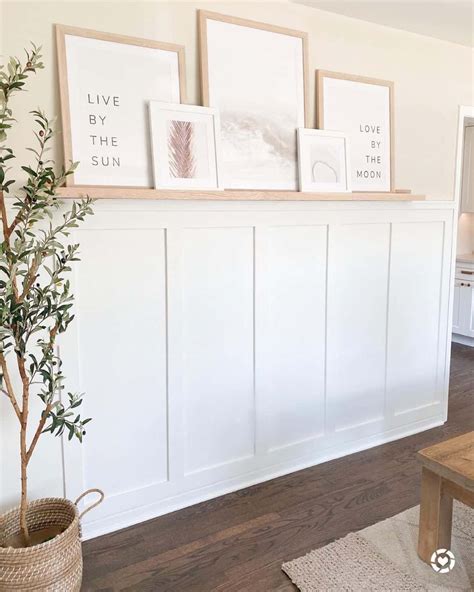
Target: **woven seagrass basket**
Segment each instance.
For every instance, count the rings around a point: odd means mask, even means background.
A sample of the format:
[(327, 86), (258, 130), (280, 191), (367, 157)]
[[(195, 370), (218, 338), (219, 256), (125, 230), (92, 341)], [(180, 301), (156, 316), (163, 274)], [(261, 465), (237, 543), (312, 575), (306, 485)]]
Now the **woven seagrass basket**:
[[(20, 591), (25, 592), (80, 592), (82, 578), (82, 554), (80, 520), (84, 514), (103, 501), (104, 493), (94, 488), (85, 492), (74, 502), (61, 498), (47, 498), (34, 501), (27, 506), (27, 522), (30, 534), (46, 528), (57, 527), (64, 531), (47, 542), (25, 548), (15, 548), (3, 546), (9, 538), (19, 534), (19, 507), (0, 516), (0, 592)], [(100, 499), (79, 514), (77, 505), (83, 497), (93, 492), (100, 494)]]

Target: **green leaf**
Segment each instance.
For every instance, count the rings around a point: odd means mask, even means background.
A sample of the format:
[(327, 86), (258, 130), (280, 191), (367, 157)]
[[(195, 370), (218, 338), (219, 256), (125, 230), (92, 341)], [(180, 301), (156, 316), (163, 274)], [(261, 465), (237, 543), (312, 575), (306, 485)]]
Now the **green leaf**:
[(31, 169), (30, 167), (26, 166), (21, 166), (22, 170), (23, 170), (29, 174), (30, 175), (34, 177), (38, 176), (37, 175), (36, 172)]

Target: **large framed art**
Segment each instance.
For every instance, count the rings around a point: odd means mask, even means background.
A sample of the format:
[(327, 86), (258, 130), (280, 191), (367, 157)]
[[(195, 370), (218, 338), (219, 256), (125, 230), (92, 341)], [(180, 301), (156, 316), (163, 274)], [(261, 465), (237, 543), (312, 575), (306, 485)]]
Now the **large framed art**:
[(199, 28), (203, 105), (219, 109), (221, 122), (222, 171), (225, 187), (231, 189), (279, 190), (298, 190), (298, 179), (296, 129), (307, 126), (308, 82), (307, 33), (200, 10), (199, 15)]
[(153, 170), (149, 131), (148, 102), (152, 100), (179, 103), (185, 101), (185, 70), (183, 46), (93, 31), (62, 25), (56, 25), (60, 93), (65, 161), (79, 161), (80, 165), (74, 175), (68, 178), (68, 185), (89, 185), (135, 187), (153, 187)]
[(348, 135), (351, 147), (351, 166), (352, 190), (367, 192), (389, 192), (394, 190), (394, 82), (340, 73), (318, 70), (316, 74), (316, 101), (317, 125), (319, 129), (341, 131)]

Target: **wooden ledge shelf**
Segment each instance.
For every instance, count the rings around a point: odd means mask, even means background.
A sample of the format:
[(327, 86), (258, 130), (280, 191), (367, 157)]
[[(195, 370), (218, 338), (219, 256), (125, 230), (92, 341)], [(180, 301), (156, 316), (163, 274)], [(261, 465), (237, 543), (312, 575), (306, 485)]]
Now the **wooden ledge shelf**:
[(223, 190), (175, 190), (126, 187), (73, 186), (60, 188), (57, 195), (63, 199), (75, 199), (87, 196), (97, 199), (139, 199), (162, 200), (202, 200), (225, 201), (420, 201), (425, 200), (425, 196), (412, 194), (409, 190), (398, 190), (394, 192), (368, 193), (359, 192), (351, 193), (312, 193), (293, 191), (283, 191)]

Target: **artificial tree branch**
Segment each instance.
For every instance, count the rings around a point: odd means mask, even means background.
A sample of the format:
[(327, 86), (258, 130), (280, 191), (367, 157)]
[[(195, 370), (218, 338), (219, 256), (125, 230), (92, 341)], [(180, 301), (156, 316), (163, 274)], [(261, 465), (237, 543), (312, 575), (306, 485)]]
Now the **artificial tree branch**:
[(30, 268), (25, 279), (23, 289), (20, 295), (19, 294), (18, 302), (22, 302), (32, 287), (35, 281), (38, 270), (41, 263), (41, 259), (40, 256), (36, 255)]
[(27, 496), (27, 482), (28, 478), (27, 469), (28, 464), (27, 457), (26, 431), (27, 425), (27, 420), (22, 421), (22, 426), (20, 432), (20, 449), (21, 471), (21, 487), (20, 510), (20, 526), (24, 541), (24, 544), (27, 548), (30, 544), (30, 537), (27, 519), (27, 507), (28, 503)]
[(23, 217), (23, 212), (19, 211), (8, 228), (8, 237), (11, 236), (11, 235), (16, 227), (21, 221)]
[[(18, 368), (22, 383), (22, 398), (21, 421), (21, 427), (25, 432), (25, 439), (29, 412), (29, 381), (25, 366), (25, 362), (23, 357), (17, 353), (17, 358)], [(26, 450), (26, 444), (25, 447)]]
[(11, 381), (6, 360), (3, 353), (0, 353), (0, 365), (2, 369), (3, 377), (5, 381), (6, 387), (7, 390), (2, 389), (2, 392), (6, 393), (9, 398), (11, 402), (16, 415), (19, 421), (21, 421), (21, 412), (16, 399), (13, 387)]
[(21, 294), (18, 298), (18, 302), (22, 302), (33, 285), (36, 279), (36, 275), (42, 262), (41, 254), (47, 252), (50, 248), (50, 244), (53, 244), (59, 234), (65, 234), (65, 232), (75, 224), (76, 219), (81, 219), (87, 212), (90, 204), (89, 200), (80, 205), (76, 212), (71, 214), (69, 217), (66, 216), (63, 223), (50, 232), (49, 236), (45, 238), (42, 244), (37, 245), (37, 246), (33, 261), (28, 271), (24, 282), (24, 286)]
[(0, 212), (2, 220), (2, 225), (4, 241), (7, 242), (10, 236), (10, 229), (9, 229), (7, 216), (5, 200), (3, 193), (0, 190)]
[[(4, 194), (0, 190), (0, 211), (2, 219), (3, 236), (4, 238), (3, 244), (4, 244), (7, 252), (11, 254), (11, 250), (9, 241), (10, 237)], [(15, 276), (13, 274), (12, 282), (12, 286), (14, 294), (16, 300), (18, 300), (19, 294)], [(8, 260), (8, 264), (10, 277), (12, 277), (12, 264), (9, 256)]]
[(21, 482), (22, 486), (21, 490), (20, 513), (20, 525), (23, 535), (25, 546), (30, 546), (30, 538), (26, 515), (28, 502), (27, 497), (27, 467), (28, 463), (27, 450), (27, 441), (26, 443), (29, 411), (29, 382), (23, 357), (17, 354), (18, 369), (21, 377), (23, 386), (22, 393), (22, 404), (21, 419), (20, 442), (21, 474)]
[[(45, 427), (46, 422), (53, 407), (53, 402), (48, 402), (45, 407), (44, 411), (43, 411), (36, 430), (29, 448), (28, 448), (26, 456), (26, 463), (28, 464), (39, 439)], [(51, 352), (53, 350), (55, 341), (59, 326), (56, 324), (49, 330), (49, 341), (46, 350), (47, 352)], [(47, 357), (48, 353), (44, 353), (43, 359)], [(31, 385), (31, 379), (30, 382)]]
[(27, 465), (29, 462), (32, 454), (41, 435), (43, 431), (50, 412), (54, 406), (50, 403), (48, 403), (45, 408), (42, 414), (41, 418), (39, 422), (30, 446), (27, 451), (26, 459)]

